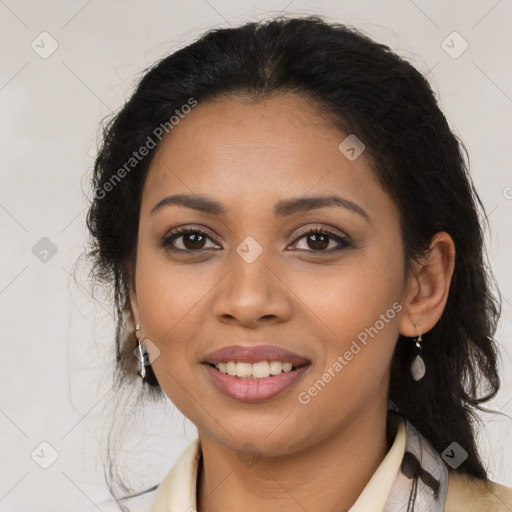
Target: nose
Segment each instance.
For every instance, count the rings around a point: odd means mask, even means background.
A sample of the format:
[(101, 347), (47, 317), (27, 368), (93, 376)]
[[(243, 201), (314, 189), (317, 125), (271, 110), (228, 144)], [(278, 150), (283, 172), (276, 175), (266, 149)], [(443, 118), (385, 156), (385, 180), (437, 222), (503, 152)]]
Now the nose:
[(264, 323), (278, 323), (286, 321), (291, 318), (293, 310), (290, 291), (277, 268), (272, 268), (264, 250), (256, 260), (249, 263), (242, 258), (238, 254), (234, 254), (231, 268), (225, 278), (221, 280), (214, 300), (213, 311), (217, 319), (224, 323), (231, 322), (252, 328), (257, 327)]

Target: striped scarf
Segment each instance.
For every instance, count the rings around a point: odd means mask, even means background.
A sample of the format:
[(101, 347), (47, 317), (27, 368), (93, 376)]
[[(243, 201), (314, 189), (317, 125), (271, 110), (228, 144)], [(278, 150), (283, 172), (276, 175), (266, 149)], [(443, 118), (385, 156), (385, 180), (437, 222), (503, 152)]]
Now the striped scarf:
[[(406, 438), (404, 456), (399, 470), (394, 480), (384, 507), (383, 512), (443, 512), (447, 494), (448, 484), (448, 471), (441, 457), (421, 434), (407, 419), (403, 418), (405, 423)], [(391, 410), (388, 414), (398, 414)]]

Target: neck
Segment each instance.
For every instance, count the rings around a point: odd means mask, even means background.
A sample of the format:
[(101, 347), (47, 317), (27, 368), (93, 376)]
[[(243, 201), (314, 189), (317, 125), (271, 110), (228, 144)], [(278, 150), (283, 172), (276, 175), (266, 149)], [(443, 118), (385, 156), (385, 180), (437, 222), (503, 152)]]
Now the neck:
[(198, 474), (197, 497), (197, 512), (231, 511), (262, 512), (281, 510), (302, 510), (348, 511), (354, 503), (385, 456), (394, 439), (396, 428), (391, 426), (392, 431), (386, 428), (387, 408), (377, 411), (371, 411), (347, 425), (338, 432), (305, 450), (280, 457), (261, 457), (248, 462), (237, 457), (237, 453), (200, 431), (202, 456)]

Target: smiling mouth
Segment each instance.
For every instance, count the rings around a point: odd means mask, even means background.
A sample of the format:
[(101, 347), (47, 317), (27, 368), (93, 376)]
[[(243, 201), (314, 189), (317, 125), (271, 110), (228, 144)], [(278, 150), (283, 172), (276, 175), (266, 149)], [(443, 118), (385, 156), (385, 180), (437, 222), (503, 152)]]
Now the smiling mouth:
[(260, 361), (255, 363), (231, 361), (226, 362), (208, 363), (207, 364), (222, 373), (230, 376), (248, 380), (269, 378), (286, 373), (290, 373), (311, 363), (306, 363), (299, 365), (295, 365), (290, 362), (272, 361)]

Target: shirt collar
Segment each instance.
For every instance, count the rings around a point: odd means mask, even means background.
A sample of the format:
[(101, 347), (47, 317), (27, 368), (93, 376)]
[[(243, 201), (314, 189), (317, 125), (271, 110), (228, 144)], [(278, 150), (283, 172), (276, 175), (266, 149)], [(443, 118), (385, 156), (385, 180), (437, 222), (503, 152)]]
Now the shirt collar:
[[(152, 507), (151, 512), (182, 512), (196, 509), (196, 493), (198, 466), (201, 454), (200, 440), (198, 438), (190, 443), (160, 485)], [(404, 420), (399, 416), (397, 430), (392, 446), (352, 507), (348, 512), (382, 512), (388, 495), (403, 458), (406, 440), (406, 433)]]

